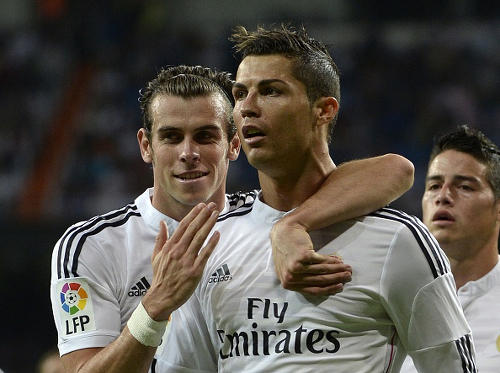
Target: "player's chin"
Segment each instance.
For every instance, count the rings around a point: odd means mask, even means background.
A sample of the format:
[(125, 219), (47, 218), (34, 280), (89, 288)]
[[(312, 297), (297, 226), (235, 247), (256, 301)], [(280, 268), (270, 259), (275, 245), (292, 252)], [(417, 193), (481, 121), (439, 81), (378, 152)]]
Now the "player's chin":
[(441, 230), (437, 230), (431, 231), (431, 232), (434, 237), (442, 247), (443, 243), (445, 245), (453, 241), (454, 238), (452, 232), (447, 231), (443, 229), (439, 229)]
[(195, 206), (200, 203), (205, 203), (208, 201), (209, 197), (209, 193), (202, 193), (199, 191), (195, 192), (187, 193), (182, 193), (182, 194), (178, 199), (182, 204), (190, 206)]
[(268, 164), (272, 164), (272, 162), (276, 160), (276, 156), (271, 152), (266, 151), (266, 149), (260, 148), (251, 148), (249, 149), (244, 149), (248, 161), (254, 168), (261, 169), (265, 169)]

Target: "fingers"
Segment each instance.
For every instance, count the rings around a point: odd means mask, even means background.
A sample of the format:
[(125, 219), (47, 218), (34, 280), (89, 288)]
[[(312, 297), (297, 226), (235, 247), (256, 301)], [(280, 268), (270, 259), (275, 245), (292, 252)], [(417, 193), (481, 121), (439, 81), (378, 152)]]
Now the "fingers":
[(202, 270), (205, 266), (208, 260), (208, 259), (214, 250), (220, 238), (220, 233), (216, 230), (213, 235), (210, 238), (208, 242), (199, 253), (198, 256), (195, 261), (195, 266)]
[(341, 263), (343, 262), (341, 258), (337, 256), (333, 255), (324, 255), (313, 251), (308, 258), (304, 258), (304, 263), (307, 259), (309, 265), (314, 264), (319, 264), (323, 263), (330, 264), (336, 264)]
[(154, 259), (161, 250), (164, 245), (168, 239), (168, 229), (165, 222), (161, 220), (160, 224), (159, 231), (155, 239), (155, 245), (153, 251), (152, 258), (152, 262)]
[(207, 207), (204, 203), (200, 203), (194, 207), (180, 222), (171, 239), (174, 243), (178, 241), (183, 237), (185, 232), (188, 228), (193, 220), (198, 216), (201, 211)]
[(195, 220), (186, 232), (191, 229), (193, 229), (194, 237), (193, 237), (189, 246), (188, 253), (194, 257), (197, 256), (203, 244), (206, 240), (208, 236), (215, 224), (217, 220), (219, 214), (217, 210), (213, 210), (205, 220), (203, 215), (198, 221)]
[(172, 237), (173, 241), (177, 242), (181, 240), (187, 241), (191, 241), (194, 236), (203, 225), (207, 219), (211, 217), (211, 213), (215, 210), (216, 205), (212, 202), (207, 205), (203, 204), (199, 204), (192, 209), (189, 214), (184, 217), (179, 224)]
[(316, 264), (306, 265), (300, 273), (300, 275), (316, 275), (329, 274), (333, 274), (341, 272), (348, 272), (352, 273), (352, 269), (350, 265), (345, 264), (341, 263), (332, 263), (334, 264), (326, 263), (322, 263), (320, 264)]
[(297, 291), (304, 294), (317, 295), (332, 295), (342, 291), (344, 284), (352, 281), (352, 266), (343, 263), (340, 257), (324, 255), (314, 253), (309, 256), (309, 263), (303, 258), (299, 264), (295, 263), (293, 270), (285, 271), (282, 273), (281, 280), (282, 284), (285, 289)]
[(341, 258), (334, 255), (326, 255), (320, 254), (313, 251), (307, 253), (304, 257), (288, 266), (288, 272), (293, 275), (308, 274), (313, 274), (332, 273), (337, 272), (340, 270), (349, 270), (334, 266), (343, 263)]
[(192, 209), (188, 215), (182, 220), (169, 241), (165, 243), (166, 250), (172, 258), (179, 258), (185, 255), (191, 256), (193, 262), (197, 256), (202, 246), (216, 222), (219, 214), (214, 203), (210, 203), (207, 205), (203, 204), (199, 204)]
[[(163, 319), (187, 300), (193, 292), (201, 277), (205, 266), (219, 240), (220, 236), (217, 231), (207, 240), (208, 236), (216, 223), (218, 215), (215, 204), (200, 204), (194, 207), (191, 211), (179, 224), (172, 237), (168, 239), (167, 225), (162, 221), (153, 252), (153, 278), (152, 285), (144, 297), (155, 297), (153, 304), (157, 305), (157, 312)], [(204, 248), (199, 250), (206, 241)]]
[(321, 275), (306, 275), (288, 282), (288, 286), (300, 286), (304, 287), (309, 286), (314, 286), (325, 287), (337, 284), (344, 284), (350, 282), (352, 279), (352, 273), (349, 271), (341, 271), (343, 272), (332, 273)]

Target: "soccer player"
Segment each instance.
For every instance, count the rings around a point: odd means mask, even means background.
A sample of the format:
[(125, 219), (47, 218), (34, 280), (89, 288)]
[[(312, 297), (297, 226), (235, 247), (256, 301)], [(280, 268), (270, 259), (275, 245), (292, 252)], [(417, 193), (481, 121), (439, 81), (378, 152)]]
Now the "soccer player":
[[(455, 284), (446, 257), (423, 224), (417, 219), (399, 211), (386, 208), (360, 218), (333, 225), (310, 233), (315, 250), (322, 254), (336, 254), (352, 266), (352, 281), (345, 284), (342, 292), (332, 296), (308, 296), (282, 289), (273, 269), (269, 236), (273, 224), (312, 195), (335, 166), (329, 154), (328, 141), (339, 107), (339, 81), (337, 68), (324, 45), (308, 36), (304, 29), (297, 30), (284, 26), (274, 29), (259, 28), (253, 33), (239, 26), (232, 36), (237, 51), (242, 55), (233, 89), (235, 104), (233, 114), (244, 151), (251, 165), (257, 168), (262, 189), (253, 202), (235, 211), (214, 227), (221, 232), (221, 239), (208, 261), (200, 282), (189, 302), (173, 313), (162, 354), (158, 361), (159, 371), (290, 372), (398, 372), (407, 353), (413, 357), (420, 372), (476, 372), (473, 346), (469, 328), (455, 293)], [(204, 329), (181, 322), (187, 313), (205, 321)], [(330, 197), (329, 202), (342, 197), (340, 193)]]
[[(477, 366), (480, 372), (495, 373), (500, 369), (500, 272), (498, 249), (498, 243), (500, 227), (500, 149), (481, 132), (466, 126), (461, 126), (456, 130), (441, 137), (435, 144), (431, 153), (426, 180), (426, 188), (422, 199), (423, 221), (437, 240), (450, 260), (458, 291), (458, 296), (472, 330), (477, 353)], [(408, 373), (416, 371), (411, 361), (407, 358), (402, 370)]]
[[(229, 218), (238, 207), (244, 208), (253, 202), (253, 193), (225, 195), (225, 184), (229, 161), (238, 157), (240, 145), (233, 122), (231, 95), (232, 81), (229, 74), (205, 68), (181, 66), (166, 68), (142, 90), (141, 103), (144, 123), (137, 136), (142, 157), (153, 168), (153, 187), (148, 189), (132, 203), (122, 208), (71, 226), (54, 246), (52, 261), (51, 297), (55, 321), (58, 331), (58, 347), (67, 372), (143, 372), (155, 369), (154, 353), (161, 340), (169, 315), (189, 298), (201, 275), (207, 259), (218, 241), (218, 232), (207, 238), (220, 210), (220, 221)], [(403, 157), (388, 155), (365, 160), (354, 161), (332, 172), (325, 188), (336, 194), (344, 191), (344, 198), (333, 201), (323, 208), (330, 211), (333, 220), (361, 214), (388, 203), (408, 189), (412, 182), (412, 165)], [(283, 268), (300, 266), (300, 260), (316, 263), (300, 273), (294, 284), (297, 289), (305, 292), (334, 294), (341, 290), (344, 282), (349, 281), (351, 275), (349, 267), (333, 257), (299, 249), (292, 253), (299, 261), (284, 259)], [(316, 225), (314, 217), (308, 220), (298, 207), (279, 231), (298, 230)], [(283, 234), (279, 240), (282, 248), (275, 257), (278, 263), (285, 247), (292, 249), (295, 235), (289, 240)], [(322, 191), (305, 203), (307, 216), (311, 208), (317, 210), (315, 198), (325, 198)], [(308, 279), (309, 273), (324, 272), (319, 282)], [(190, 323), (197, 325), (203, 320), (191, 319)], [(365, 182), (356, 182), (362, 176)]]

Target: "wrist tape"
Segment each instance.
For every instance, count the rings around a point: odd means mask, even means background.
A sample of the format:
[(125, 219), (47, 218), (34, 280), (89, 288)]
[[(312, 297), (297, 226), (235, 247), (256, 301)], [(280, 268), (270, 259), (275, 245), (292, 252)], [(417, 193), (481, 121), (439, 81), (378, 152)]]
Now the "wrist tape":
[(152, 319), (144, 308), (141, 301), (136, 309), (135, 309), (127, 323), (128, 328), (133, 337), (142, 344), (146, 346), (156, 347), (160, 345), (167, 325), (168, 321), (156, 321)]

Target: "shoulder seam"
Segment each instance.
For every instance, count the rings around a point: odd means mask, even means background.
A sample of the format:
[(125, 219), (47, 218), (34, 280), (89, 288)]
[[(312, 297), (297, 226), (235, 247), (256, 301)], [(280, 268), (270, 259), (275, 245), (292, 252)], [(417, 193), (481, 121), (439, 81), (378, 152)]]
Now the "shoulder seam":
[[(74, 225), (68, 229), (59, 241), (57, 259), (57, 272), (58, 278), (66, 278), (70, 277), (70, 268), (76, 278), (77, 277), (78, 255), (79, 257), (83, 244), (87, 237), (98, 233), (107, 227), (118, 226), (123, 224), (128, 220), (130, 216), (141, 216), (135, 204), (130, 204), (122, 208), (102, 215), (96, 216), (80, 224)], [(69, 267), (71, 252), (74, 247), (73, 258)], [(99, 225), (102, 221), (103, 223)], [(82, 235), (78, 238), (76, 237)]]
[(436, 278), (450, 272), (450, 269), (445, 258), (443, 257), (444, 253), (439, 249), (439, 245), (435, 239), (420, 221), (417, 220), (416, 217), (409, 215), (401, 211), (390, 208), (383, 208), (368, 215), (380, 218), (399, 222), (408, 228), (416, 240), (429, 265), (435, 279)]
[(230, 208), (228, 212), (219, 216), (216, 222), (222, 221), (234, 216), (241, 216), (246, 214), (250, 212), (257, 197), (258, 191), (254, 189), (254, 191), (242, 193), (240, 192), (229, 195), (227, 197), (229, 201)]

